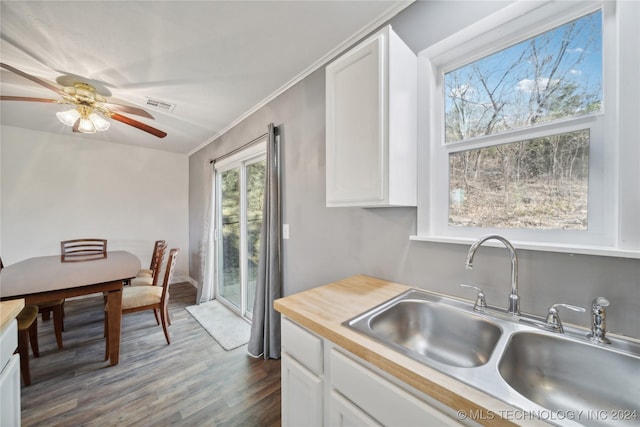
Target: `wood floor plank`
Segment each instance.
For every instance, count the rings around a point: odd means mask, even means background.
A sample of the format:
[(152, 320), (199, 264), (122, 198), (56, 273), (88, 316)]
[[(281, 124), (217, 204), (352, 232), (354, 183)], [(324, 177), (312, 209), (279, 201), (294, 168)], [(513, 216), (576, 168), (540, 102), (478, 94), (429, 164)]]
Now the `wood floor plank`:
[(246, 352), (246, 345), (231, 351), (225, 351), (191, 316), (184, 307), (195, 303), (196, 289), (188, 283), (172, 284), (169, 306), (172, 323), (169, 329), (172, 344), (167, 346), (161, 326), (157, 325), (152, 312), (133, 313), (123, 316), (120, 363), (110, 368), (104, 358), (102, 296), (65, 301), (65, 330), (63, 334), (64, 350), (57, 349), (51, 321), (43, 322), (39, 319), (40, 358), (30, 357), (32, 386), (22, 388), (22, 426), (217, 426), (280, 426), (280, 360), (252, 359)]

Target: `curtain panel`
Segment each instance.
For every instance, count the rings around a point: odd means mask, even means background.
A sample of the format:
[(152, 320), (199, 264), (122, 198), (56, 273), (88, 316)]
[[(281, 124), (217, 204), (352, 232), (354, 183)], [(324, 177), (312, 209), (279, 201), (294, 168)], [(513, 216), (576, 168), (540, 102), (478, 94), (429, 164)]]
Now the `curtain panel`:
[(213, 224), (213, 213), (215, 201), (214, 192), (215, 187), (214, 176), (214, 162), (212, 161), (207, 169), (207, 178), (206, 182), (211, 186), (205, 197), (204, 231), (199, 251), (201, 270), (201, 278), (202, 282), (197, 290), (196, 305), (214, 299), (215, 295), (213, 276), (213, 267), (214, 269), (212, 237), (214, 225)]
[(248, 354), (254, 357), (262, 356), (266, 359), (280, 359), (280, 314), (273, 309), (273, 301), (282, 296), (282, 236), (280, 158), (280, 136), (277, 128), (271, 123), (268, 127), (268, 133), (264, 199), (261, 238), (260, 259), (259, 263), (250, 340), (248, 344)]

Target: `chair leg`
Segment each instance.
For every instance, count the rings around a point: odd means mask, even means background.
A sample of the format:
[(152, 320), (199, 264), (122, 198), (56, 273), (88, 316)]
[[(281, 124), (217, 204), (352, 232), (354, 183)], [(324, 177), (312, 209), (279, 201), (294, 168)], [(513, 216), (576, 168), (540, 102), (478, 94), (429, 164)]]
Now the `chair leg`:
[(107, 292), (103, 292), (103, 306), (104, 310), (103, 310), (105, 318), (105, 327), (103, 335), (106, 339), (107, 335), (107, 319), (108, 315), (107, 310)]
[[(37, 316), (27, 331), (31, 345), (32, 351), (35, 357), (39, 357), (39, 348), (38, 339)], [(27, 353), (28, 355), (28, 350)]]
[(165, 310), (166, 314), (165, 314), (167, 319), (168, 325), (171, 325), (171, 319), (169, 315), (168, 308), (169, 307), (165, 307)]
[(29, 386), (31, 383), (30, 371), (29, 366), (29, 357), (28, 350), (29, 343), (28, 330), (19, 330), (18, 335), (18, 351), (20, 358), (20, 365), (21, 373), (25, 386)]
[[(44, 321), (48, 321), (51, 317), (52, 312), (53, 312), (54, 322), (55, 320), (55, 312), (57, 307), (51, 307), (41, 312), (43, 322)], [(62, 300), (62, 302), (60, 306), (61, 314), (61, 331), (64, 331), (64, 320), (63, 320), (65, 315), (64, 308), (64, 300)]]
[(55, 334), (58, 348), (60, 351), (63, 347), (62, 336), (62, 331), (64, 330), (63, 321), (63, 309), (62, 305), (57, 305), (52, 308), (53, 313), (54, 329)]
[(66, 315), (64, 308), (65, 299), (62, 300), (61, 309), (61, 331), (63, 332), (65, 331), (64, 324), (64, 318)]
[(168, 329), (167, 321), (167, 317), (164, 309), (160, 309), (160, 313), (162, 321), (162, 325), (167, 343), (169, 346), (170, 344), (170, 339)]
[(108, 323), (108, 314), (106, 310), (104, 312), (105, 317), (104, 320), (104, 327), (105, 347), (105, 361), (109, 359), (109, 336), (108, 332), (109, 328)]
[(160, 320), (158, 316), (158, 309), (153, 309), (154, 315), (158, 326), (159, 324), (160, 326)]

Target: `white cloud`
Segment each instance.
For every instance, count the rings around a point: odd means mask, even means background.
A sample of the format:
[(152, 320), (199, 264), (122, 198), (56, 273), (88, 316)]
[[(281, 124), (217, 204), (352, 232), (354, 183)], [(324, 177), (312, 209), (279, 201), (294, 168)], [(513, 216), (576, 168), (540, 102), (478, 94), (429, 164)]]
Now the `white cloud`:
[(572, 69), (571, 71), (570, 69), (570, 74), (574, 75), (579, 76), (583, 73), (582, 72), (581, 70)]
[(474, 92), (474, 89), (467, 84), (454, 88), (452, 88), (449, 94), (449, 97), (454, 98), (460, 98), (464, 99), (466, 94), (470, 94)]
[(537, 81), (537, 86), (535, 80), (527, 79), (520, 80), (516, 86), (516, 89), (524, 92), (529, 93), (533, 92), (536, 88), (536, 85), (538, 90), (542, 91), (546, 90), (549, 86), (557, 84), (560, 81), (556, 79), (550, 81), (550, 79), (546, 78), (539, 78)]

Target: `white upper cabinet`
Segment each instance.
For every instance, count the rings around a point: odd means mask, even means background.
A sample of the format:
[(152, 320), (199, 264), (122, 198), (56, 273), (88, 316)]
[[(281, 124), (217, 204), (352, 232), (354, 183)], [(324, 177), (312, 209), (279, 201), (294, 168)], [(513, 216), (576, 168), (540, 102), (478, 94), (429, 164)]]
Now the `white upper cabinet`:
[(373, 207), (394, 206), (416, 206), (417, 168), (417, 57), (393, 31), (389, 25), (380, 31), (326, 67), (326, 202), (328, 207), (349, 206)]

